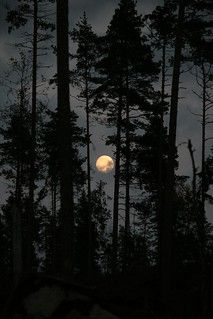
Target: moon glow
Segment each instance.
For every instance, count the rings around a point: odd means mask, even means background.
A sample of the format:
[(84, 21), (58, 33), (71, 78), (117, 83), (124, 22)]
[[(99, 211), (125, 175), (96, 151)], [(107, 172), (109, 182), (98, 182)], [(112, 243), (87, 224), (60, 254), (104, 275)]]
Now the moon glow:
[(114, 162), (112, 158), (111, 157), (106, 155), (103, 155), (99, 157), (96, 162), (96, 167), (99, 172), (106, 173), (111, 172), (109, 171), (113, 170), (114, 166)]

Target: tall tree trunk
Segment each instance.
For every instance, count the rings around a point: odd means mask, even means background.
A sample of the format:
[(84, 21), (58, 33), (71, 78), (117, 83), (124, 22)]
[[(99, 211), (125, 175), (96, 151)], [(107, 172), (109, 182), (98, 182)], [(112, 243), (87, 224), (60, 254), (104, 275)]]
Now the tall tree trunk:
[(62, 256), (60, 261), (61, 265), (60, 270), (63, 274), (71, 274), (73, 269), (74, 244), (73, 237), (74, 228), (73, 197), (73, 180), (72, 171), (73, 167), (72, 162), (73, 162), (72, 141), (72, 133), (70, 121), (71, 117), (70, 106), (69, 79), (69, 57), (68, 24), (68, 0), (57, 0), (57, 63), (58, 85), (58, 109), (59, 121), (58, 126), (59, 148), (60, 176), (60, 188), (61, 210), (61, 229), (60, 233), (61, 237), (60, 246)]
[[(23, 272), (23, 260), (22, 247), (23, 243), (22, 232), (22, 210), (21, 206), (22, 192), (22, 174), (23, 156), (22, 152), (21, 141), (18, 141), (17, 150), (17, 160), (16, 175), (15, 196), (15, 200), (13, 206), (13, 213), (12, 217), (13, 231), (12, 230), (13, 238), (13, 273), (14, 285), (16, 286)], [(19, 124), (20, 122), (19, 129), (19, 135), (21, 132), (21, 126), (23, 123), (24, 96), (25, 95), (24, 90), (23, 79), (21, 79), (20, 88), (20, 97)]]
[(161, 73), (162, 71), (161, 88), (161, 98), (160, 119), (160, 124), (159, 139), (158, 156), (159, 160), (158, 165), (158, 198), (157, 217), (158, 239), (158, 254), (159, 268), (160, 270), (161, 250), (161, 232), (162, 222), (163, 206), (164, 208), (163, 201), (164, 184), (163, 177), (163, 143), (164, 121), (164, 117), (165, 95), (165, 91), (166, 69), (166, 42), (165, 37), (163, 41), (162, 52), (162, 68)]
[(165, 188), (165, 192), (164, 213), (162, 223), (161, 250), (161, 288), (162, 296), (163, 300), (167, 301), (170, 293), (172, 276), (172, 222), (172, 215), (175, 208), (175, 168), (176, 146), (176, 136), (177, 124), (178, 104), (179, 84), (180, 72), (181, 60), (182, 42), (183, 38), (182, 33), (182, 25), (183, 23), (185, 10), (184, 1), (180, 1), (178, 15), (177, 29), (176, 34), (175, 47), (174, 60), (173, 73), (171, 95), (170, 120), (169, 125), (169, 134), (168, 157), (167, 178)]
[(203, 84), (202, 103), (202, 157), (201, 170), (202, 168), (201, 175), (201, 210), (203, 215), (205, 215), (205, 181), (206, 177), (205, 168), (205, 163), (206, 157), (205, 159), (206, 147), (206, 76), (204, 63), (202, 63), (202, 72)]
[(27, 272), (33, 272), (33, 265), (34, 249), (33, 245), (34, 235), (33, 237), (34, 231), (34, 201), (35, 179), (35, 166), (36, 144), (36, 99), (37, 91), (36, 93), (37, 81), (37, 54), (38, 22), (38, 1), (34, 0), (34, 6), (33, 10), (34, 14), (33, 23), (33, 59), (32, 82), (32, 99), (31, 122), (31, 137), (30, 158), (30, 162), (29, 185), (29, 209), (27, 212), (27, 230), (26, 253), (26, 262), (25, 266)]
[(201, 180), (201, 206), (198, 217), (198, 226), (200, 246), (201, 270), (201, 292), (202, 314), (202, 318), (205, 318), (206, 314), (207, 307), (206, 280), (206, 240), (205, 223), (206, 219), (205, 212), (206, 185), (206, 134), (207, 116), (206, 111), (207, 105), (207, 83), (206, 72), (204, 63), (203, 61), (201, 66), (202, 74), (202, 113), (202, 147)]
[(118, 225), (119, 217), (118, 219), (119, 213), (119, 199), (120, 177), (120, 168), (121, 146), (121, 131), (122, 109), (122, 97), (120, 93), (118, 104), (117, 119), (117, 129), (116, 138), (117, 142), (116, 147), (115, 171), (114, 184), (114, 193), (113, 214), (113, 224), (112, 245), (112, 272), (116, 272), (117, 268), (118, 246)]
[(91, 196), (91, 179), (90, 158), (90, 119), (89, 104), (89, 100), (88, 79), (88, 73), (86, 69), (85, 80), (85, 84), (86, 104), (86, 133), (87, 153), (87, 185), (88, 205), (88, 275), (88, 280), (92, 279), (91, 278), (92, 266), (92, 217)]
[(126, 163), (125, 167), (126, 183), (125, 188), (126, 192), (125, 203), (125, 224), (124, 245), (124, 262), (123, 269), (125, 272), (128, 266), (129, 254), (130, 229), (130, 117), (129, 119), (130, 114), (129, 99), (128, 93), (129, 89), (129, 82), (128, 75), (127, 73), (126, 82), (126, 88), (127, 92), (126, 101), (126, 150)]

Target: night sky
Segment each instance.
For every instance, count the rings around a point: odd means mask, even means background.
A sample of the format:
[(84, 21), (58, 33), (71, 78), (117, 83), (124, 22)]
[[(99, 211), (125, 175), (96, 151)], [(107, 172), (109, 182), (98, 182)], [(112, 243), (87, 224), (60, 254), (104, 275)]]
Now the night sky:
[[(187, 72), (187, 75), (182, 74), (181, 79), (181, 85), (180, 96), (185, 98), (180, 100), (178, 122), (177, 141), (179, 156), (179, 168), (178, 173), (190, 176), (192, 175), (191, 163), (187, 143), (188, 139), (191, 139), (193, 146), (196, 150), (195, 154), (196, 166), (200, 168), (201, 162), (201, 126), (198, 118), (189, 112), (198, 113), (201, 108), (201, 103), (194, 94), (192, 90), (199, 92), (194, 77)], [(70, 0), (70, 27), (71, 29), (85, 10), (88, 18), (94, 29), (99, 34), (104, 34), (108, 24), (119, 1), (111, 0)], [(113, 157), (113, 149), (105, 145), (105, 139), (110, 130), (93, 122), (92, 124), (92, 138), (91, 156), (93, 184), (102, 179), (107, 183), (106, 188), (107, 195), (112, 196), (113, 192), (113, 172), (106, 175), (97, 172), (95, 168), (95, 163), (96, 159), (99, 155), (106, 154)], [(15, 1), (0, 0), (0, 77), (2, 77), (7, 69), (7, 64), (8, 58), (15, 55), (16, 51), (12, 44), (19, 41), (20, 32), (14, 32), (8, 36), (7, 28), (7, 24), (5, 20), (6, 14), (4, 6), (10, 3), (15, 4)], [(144, 1), (138, 1), (138, 12), (142, 14), (150, 13), (154, 7), (162, 2), (159, 0), (146, 0)], [(84, 110), (78, 107), (75, 98), (71, 98), (71, 108), (75, 110), (79, 116), (79, 126), (85, 126), (85, 119)], [(54, 66), (47, 71), (46, 77), (54, 75), (56, 63), (54, 55), (50, 52), (47, 57), (48, 63)], [(49, 107), (54, 109), (56, 105), (56, 89), (49, 91)], [(1, 178), (0, 183), (0, 205), (4, 201), (6, 188), (5, 183)], [(5, 95), (5, 89), (0, 86), (0, 108), (4, 107)], [(207, 209), (209, 220), (213, 223), (213, 216), (210, 212), (212, 208), (207, 204)], [(207, 129), (207, 138), (212, 136), (213, 129), (212, 124)], [(207, 144), (207, 156), (212, 143), (211, 138)], [(71, 95), (76, 96), (78, 91), (71, 89)], [(72, 42), (70, 46), (72, 51)], [(108, 206), (111, 207), (110, 201)]]

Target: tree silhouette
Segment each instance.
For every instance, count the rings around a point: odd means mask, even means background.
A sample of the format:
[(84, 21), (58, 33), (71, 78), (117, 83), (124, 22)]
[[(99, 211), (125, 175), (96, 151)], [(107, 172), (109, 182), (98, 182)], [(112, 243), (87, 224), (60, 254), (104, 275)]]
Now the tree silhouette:
[[(121, 179), (120, 164), (122, 149), (125, 160), (125, 232), (126, 243), (125, 248), (126, 250), (125, 255), (128, 260), (128, 239), (130, 235), (130, 201), (131, 165), (130, 161), (131, 151), (131, 139), (136, 126), (131, 120), (131, 114), (136, 111), (143, 112), (149, 108), (148, 98), (152, 98), (153, 92), (151, 81), (155, 80), (158, 69), (157, 64), (152, 61), (152, 53), (150, 48), (146, 43), (146, 39), (141, 33), (142, 21), (136, 10), (136, 5), (134, 1), (121, 1), (118, 8), (115, 12), (108, 29), (103, 47), (103, 57), (98, 64), (98, 69), (101, 75), (105, 75), (106, 79), (98, 89), (99, 99), (104, 108), (106, 107), (110, 123), (116, 123), (117, 128), (116, 137), (113, 137), (111, 141), (116, 147), (115, 174), (114, 197), (113, 220), (114, 225), (113, 228), (113, 263), (115, 268), (118, 245), (118, 227), (119, 223), (118, 219), (119, 209), (119, 188)], [(122, 132), (124, 132), (125, 147), (122, 146), (123, 141)], [(149, 64), (149, 68), (145, 67)]]
[(83, 99), (86, 116), (86, 128), (87, 162), (87, 181), (88, 213), (87, 220), (88, 246), (88, 253), (87, 251), (88, 259), (87, 267), (88, 271), (88, 277), (90, 277), (91, 269), (92, 256), (91, 255), (92, 247), (91, 222), (91, 213), (92, 209), (91, 204), (91, 174), (90, 151), (90, 118), (93, 88), (94, 84), (92, 78), (94, 77), (95, 65), (97, 58), (98, 53), (96, 49), (97, 42), (97, 38), (91, 27), (88, 23), (85, 12), (79, 23), (78, 23), (76, 27), (71, 33), (73, 41), (78, 44), (77, 52), (72, 57), (76, 59), (76, 68), (71, 75), (71, 81), (77, 84), (81, 91), (79, 97), (82, 102)]
[(74, 238), (73, 240), (74, 228), (74, 211), (73, 188), (73, 168), (72, 137), (73, 133), (70, 124), (70, 104), (69, 81), (69, 56), (68, 33), (68, 0), (64, 1), (57, 1), (57, 78), (58, 100), (58, 122), (59, 152), (60, 185), (61, 215), (60, 245), (61, 253), (61, 273), (67, 274), (72, 273), (73, 268)]
[(179, 4), (178, 18), (176, 32), (175, 46), (174, 59), (173, 72), (171, 93), (170, 116), (169, 129), (168, 152), (168, 158), (167, 177), (165, 190), (164, 211), (162, 222), (161, 264), (162, 278), (162, 295), (165, 300), (167, 300), (169, 293), (171, 285), (171, 276), (172, 266), (171, 262), (172, 250), (172, 213), (174, 205), (175, 191), (175, 168), (176, 146), (177, 115), (178, 105), (179, 80), (180, 74), (180, 70), (183, 33), (183, 25), (185, 9), (185, 4), (181, 0)]
[(38, 52), (38, 42), (45, 41), (49, 40), (49, 35), (41, 33), (44, 30), (53, 29), (54, 25), (46, 21), (43, 17), (39, 17), (39, 9), (43, 4), (43, 3), (47, 4), (46, 0), (38, 2), (37, 0), (33, 0), (29, 1), (25, 0), (21, 0), (16, 9), (9, 9), (7, 13), (7, 19), (6, 19), (9, 24), (9, 32), (29, 24), (29, 21), (32, 21), (32, 32), (30, 33), (26, 32), (25, 34), (27, 39), (19, 45), (24, 48), (31, 44), (32, 64), (32, 86), (31, 119), (31, 138), (30, 159), (29, 182), (28, 214), (27, 216), (28, 220), (28, 237), (26, 247), (27, 252), (26, 259), (26, 271), (30, 273), (33, 269), (32, 261), (34, 252), (33, 239), (32, 235), (33, 233), (33, 226), (35, 214), (34, 210), (35, 196), (35, 183), (36, 173), (35, 169), (36, 155), (36, 137), (37, 115), (37, 84)]
[[(59, 198), (60, 188), (60, 170), (58, 124), (58, 112), (49, 111), (47, 111), (48, 120), (43, 125), (41, 131), (41, 140), (42, 158), (44, 174), (43, 178), (45, 179), (44, 190), (47, 194), (45, 195), (51, 197), (51, 206), (49, 211), (43, 210), (44, 215), (41, 218), (41, 222), (44, 223), (43, 232), (43, 239), (44, 251), (46, 252), (45, 267), (46, 271), (51, 271), (51, 273), (58, 273), (60, 270), (60, 247), (59, 242), (60, 238), (59, 236), (61, 224), (64, 220), (61, 220), (61, 214), (59, 205), (57, 203)], [(70, 144), (70, 156), (73, 155), (72, 162), (75, 173), (73, 177), (73, 185), (74, 193), (78, 195), (85, 183), (85, 173), (81, 167), (85, 160), (79, 154), (78, 148), (85, 145), (85, 139), (82, 135), (84, 131), (76, 125), (77, 115), (73, 112), (70, 113), (70, 135), (72, 129), (72, 150)], [(47, 231), (48, 238), (45, 238)]]
[(1, 149), (1, 163), (2, 175), (11, 182), (12, 191), (13, 195), (11, 196), (12, 222), (13, 229), (12, 233), (13, 241), (13, 247), (12, 251), (13, 255), (13, 268), (14, 282), (16, 283), (23, 271), (26, 260), (23, 254), (23, 221), (24, 207), (26, 203), (24, 192), (28, 184), (29, 178), (28, 171), (29, 173), (30, 133), (30, 128), (29, 124), (30, 114), (29, 107), (30, 71), (29, 60), (23, 52), (20, 52), (20, 56), (19, 59), (10, 59), (10, 69), (5, 80), (5, 84), (8, 89), (8, 94), (12, 96), (13, 101), (9, 107), (5, 107), (3, 115), (3, 120), (1, 124), (1, 134), (2, 138)]

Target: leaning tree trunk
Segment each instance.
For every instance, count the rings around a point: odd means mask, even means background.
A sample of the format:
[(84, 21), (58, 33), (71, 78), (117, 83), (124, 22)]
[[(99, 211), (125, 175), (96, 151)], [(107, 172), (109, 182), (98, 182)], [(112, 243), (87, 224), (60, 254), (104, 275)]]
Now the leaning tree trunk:
[(73, 258), (74, 254), (73, 249), (74, 216), (73, 211), (73, 181), (72, 170), (73, 168), (72, 136), (70, 104), (69, 81), (69, 60), (68, 19), (68, 0), (57, 0), (57, 63), (58, 85), (58, 134), (59, 148), (60, 180), (61, 219), (60, 242), (61, 257), (60, 262), (61, 265), (60, 270), (62, 274), (71, 274), (73, 269)]
[(173, 227), (172, 215), (175, 208), (175, 168), (176, 146), (177, 119), (178, 109), (179, 80), (180, 76), (181, 57), (183, 36), (182, 35), (182, 25), (184, 18), (185, 9), (184, 2), (180, 1), (179, 7), (175, 47), (174, 60), (173, 73), (171, 95), (170, 120), (169, 125), (168, 161), (167, 174), (165, 189), (164, 214), (163, 214), (161, 238), (161, 286), (162, 298), (167, 301), (170, 293), (172, 276), (172, 225)]
[(36, 93), (37, 81), (37, 51), (38, 29), (38, 1), (34, 0), (34, 7), (33, 12), (34, 16), (33, 21), (33, 58), (32, 81), (32, 99), (31, 122), (31, 135), (30, 158), (30, 162), (29, 185), (29, 206), (28, 204), (29, 209), (27, 212), (27, 229), (26, 252), (26, 262), (25, 266), (27, 272), (33, 272), (33, 262), (34, 252), (33, 243), (34, 235), (33, 237), (34, 231), (34, 201), (35, 179), (35, 167), (36, 145), (36, 116), (37, 112), (36, 108), (36, 99), (37, 91)]
[(192, 171), (193, 175), (192, 182), (192, 187), (193, 203), (193, 207), (194, 211), (197, 211), (197, 208), (194, 207), (197, 207), (197, 193), (196, 178), (197, 172), (195, 163), (194, 154), (194, 150), (193, 150), (191, 141), (189, 138), (188, 143), (188, 147), (192, 164)]
[(112, 245), (112, 272), (116, 272), (117, 268), (118, 246), (118, 225), (119, 217), (118, 219), (119, 213), (119, 199), (120, 177), (120, 168), (121, 146), (121, 131), (122, 109), (122, 96), (120, 95), (118, 104), (117, 119), (117, 125), (116, 142), (117, 140), (116, 149), (115, 169), (114, 186), (114, 193), (113, 214), (113, 224)]

